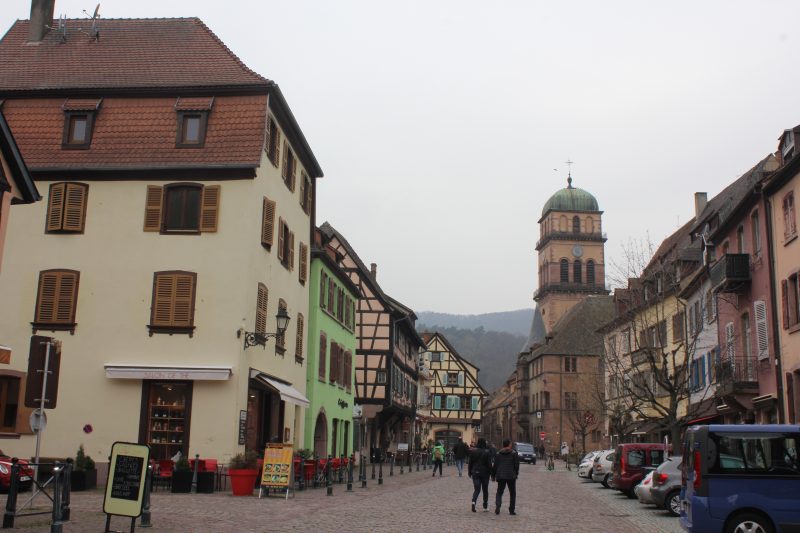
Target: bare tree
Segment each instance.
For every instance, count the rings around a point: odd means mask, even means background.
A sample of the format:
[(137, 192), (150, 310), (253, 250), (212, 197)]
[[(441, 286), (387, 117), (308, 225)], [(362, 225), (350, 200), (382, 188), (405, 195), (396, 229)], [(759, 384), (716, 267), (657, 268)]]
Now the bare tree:
[(583, 454), (587, 452), (586, 441), (587, 437), (595, 431), (599, 431), (606, 415), (603, 388), (603, 376), (599, 373), (585, 373), (580, 375), (577, 381), (577, 391), (569, 398), (573, 405), (567, 405), (567, 420), (575, 438), (580, 439), (580, 453)]

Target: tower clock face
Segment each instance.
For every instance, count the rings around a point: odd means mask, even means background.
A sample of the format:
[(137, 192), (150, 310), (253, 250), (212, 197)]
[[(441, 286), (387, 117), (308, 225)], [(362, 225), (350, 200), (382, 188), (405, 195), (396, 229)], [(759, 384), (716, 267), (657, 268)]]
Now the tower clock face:
[(573, 255), (578, 258), (582, 256), (583, 254), (583, 249), (581, 245), (577, 244), (573, 246), (572, 251)]

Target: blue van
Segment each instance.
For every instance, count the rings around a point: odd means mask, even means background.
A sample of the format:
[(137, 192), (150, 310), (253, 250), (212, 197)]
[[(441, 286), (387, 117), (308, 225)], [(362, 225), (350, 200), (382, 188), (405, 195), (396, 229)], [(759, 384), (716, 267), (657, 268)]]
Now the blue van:
[(777, 533), (800, 532), (800, 462), (798, 458), (798, 445), (800, 441), (800, 426), (784, 425), (710, 425), (688, 427), (684, 440), (683, 453), (683, 481), (684, 495), (680, 521), (683, 529), (690, 533)]

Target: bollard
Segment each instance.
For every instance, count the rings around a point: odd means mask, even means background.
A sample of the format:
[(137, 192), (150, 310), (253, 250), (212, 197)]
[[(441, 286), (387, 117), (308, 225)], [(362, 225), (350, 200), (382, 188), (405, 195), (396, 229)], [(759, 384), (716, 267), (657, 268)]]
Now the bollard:
[(314, 488), (318, 487), (318, 478), (319, 470), (318, 472), (319, 456), (315, 454), (314, 454), (313, 458), (314, 458), (314, 478), (313, 484)]
[(347, 486), (347, 491), (352, 493), (353, 487), (353, 462), (355, 458), (354, 453), (349, 459), (348, 463)]
[(328, 454), (328, 457), (325, 468), (326, 468), (326, 478), (327, 496), (333, 496), (333, 488), (331, 474), (332, 456)]
[(420, 457), (418, 453), (416, 456), (416, 471), (419, 472), (420, 470)]
[(390, 467), (389, 476), (392, 477), (393, 475), (393, 469), (395, 462), (395, 458), (394, 454), (391, 458), (390, 463)]
[(371, 479), (374, 480), (376, 479), (376, 470), (374, 457), (373, 456), (371, 463), (372, 468), (371, 471)]
[(150, 501), (152, 486), (152, 472), (153, 468), (151, 464), (147, 466), (142, 506), (142, 512), (140, 522), (140, 527), (145, 528), (152, 527), (151, 520)]
[(361, 481), (361, 488), (366, 488), (367, 486), (367, 477), (366, 464), (364, 460), (364, 455), (362, 454), (360, 458)]
[(340, 466), (338, 470), (338, 483), (343, 484), (345, 457), (343, 453), (341, 456), (340, 454)]
[(193, 470), (193, 474), (190, 491), (193, 495), (197, 493), (198, 466), (199, 464), (199, 454), (195, 454), (195, 460)]
[(14, 527), (14, 523), (18, 493), (19, 473), (19, 469), (18, 458), (14, 457), (12, 460), (12, 465), (10, 473), (10, 482), (5, 512), (3, 522), (3, 529)]
[(54, 467), (53, 472), (54, 481), (53, 486), (53, 504), (52, 519), (50, 531), (52, 533), (63, 533), (63, 528), (61, 502), (61, 485), (64, 481), (63, 476), (64, 465), (56, 460)]
[(427, 454), (426, 454), (422, 456), (423, 470), (424, 472), (427, 468)]
[(383, 479), (382, 466), (383, 462), (382, 459), (379, 463), (379, 473), (378, 484), (381, 485), (383, 484)]
[(70, 520), (71, 508), (70, 510), (71, 500), (71, 474), (73, 470), (73, 459), (68, 457), (63, 474), (65, 481), (62, 485), (62, 499), (61, 503), (62, 511), (62, 521), (66, 522)]
[(403, 460), (401, 460), (400, 469), (400, 475), (403, 475), (404, 471), (404, 465), (405, 461)]

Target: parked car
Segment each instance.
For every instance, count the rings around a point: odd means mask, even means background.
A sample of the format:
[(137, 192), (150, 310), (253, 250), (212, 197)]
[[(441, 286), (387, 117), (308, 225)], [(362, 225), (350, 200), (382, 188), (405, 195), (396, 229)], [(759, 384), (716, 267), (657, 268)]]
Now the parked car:
[(530, 443), (516, 442), (513, 444), (513, 448), (517, 453), (521, 462), (526, 462), (535, 465), (537, 460), (537, 455), (534, 446)]
[(653, 476), (652, 485), (650, 492), (653, 503), (669, 512), (674, 516), (679, 516), (681, 508), (681, 503), (680, 494), (682, 483), (682, 456), (673, 456), (667, 458), (656, 470)]
[(687, 429), (683, 447), (683, 479), (684, 495), (680, 521), (683, 529), (690, 533), (723, 533), (756, 532), (771, 533), (797, 530), (800, 519), (800, 458), (797, 451), (800, 440), (800, 425), (721, 425), (693, 426)]
[(591, 469), (592, 471), (594, 457), (601, 452), (598, 450), (587, 453), (580, 461), (579, 460), (577, 471), (579, 477), (587, 478), (591, 479)]
[(651, 492), (653, 476), (655, 471), (649, 471), (638, 485), (634, 486), (634, 492), (640, 503), (645, 504), (653, 503)]
[[(7, 492), (10, 486), (12, 459), (0, 450), (0, 491)], [(26, 460), (19, 459), (20, 471), (19, 486), (20, 490), (29, 490), (32, 484), (33, 471)]]
[(613, 467), (613, 475), (611, 483), (614, 489), (622, 492), (630, 497), (634, 497), (634, 487), (647, 475), (646, 467), (656, 467), (662, 463), (666, 454), (666, 445), (656, 443), (628, 443), (618, 445), (615, 451)]
[(605, 450), (596, 456), (593, 463), (592, 480), (596, 482), (600, 482), (604, 487), (609, 488), (609, 484), (612, 476), (612, 470), (614, 455), (614, 450)]

